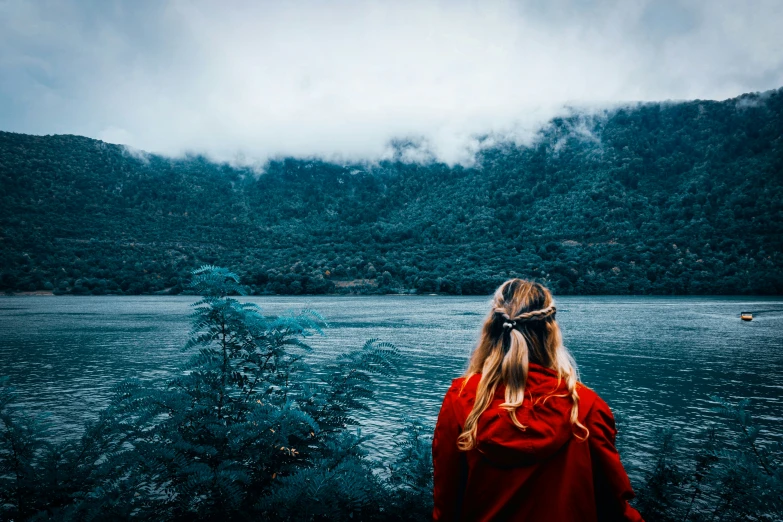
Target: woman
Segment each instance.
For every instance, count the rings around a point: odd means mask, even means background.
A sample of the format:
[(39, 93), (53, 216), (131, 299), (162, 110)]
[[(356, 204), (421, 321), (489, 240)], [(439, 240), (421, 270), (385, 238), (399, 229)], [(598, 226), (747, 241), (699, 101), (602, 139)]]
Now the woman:
[(433, 442), (435, 520), (597, 521), (621, 520), (642, 521), (641, 515), (627, 503), (635, 495), (615, 447), (615, 423), (609, 407), (596, 393), (580, 383), (573, 359), (562, 343), (561, 334), (555, 318), (556, 309), (550, 292), (540, 284), (513, 278), (500, 286), (494, 296), (493, 307), (484, 324), (481, 338), (463, 377), (454, 380), (444, 399), (435, 430)]

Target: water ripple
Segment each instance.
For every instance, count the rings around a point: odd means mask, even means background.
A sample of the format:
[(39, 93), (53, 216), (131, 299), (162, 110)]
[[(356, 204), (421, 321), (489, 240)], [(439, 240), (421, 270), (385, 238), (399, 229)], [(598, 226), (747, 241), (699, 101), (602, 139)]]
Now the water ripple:
[[(640, 470), (653, 450), (653, 431), (672, 426), (683, 440), (695, 443), (703, 427), (716, 419), (708, 396), (716, 394), (734, 400), (749, 397), (764, 438), (783, 441), (783, 324), (783, 300), (772, 298), (561, 297), (558, 301), (565, 342), (578, 360), (583, 381), (597, 391), (615, 411), (619, 428), (618, 442), (632, 478), (640, 479)], [(93, 419), (106, 403), (114, 386), (125, 378), (161, 379), (188, 356), (180, 350), (187, 337), (191, 297), (48, 297), (0, 298), (0, 375), (7, 375), (20, 391), (21, 405), (38, 415), (48, 412), (56, 434), (78, 433), (84, 421)], [(363, 432), (374, 435), (371, 453), (386, 458), (392, 455), (400, 418), (409, 413), (434, 423), (443, 396), (452, 379), (462, 373), (489, 305), (486, 297), (385, 296), (384, 297), (260, 297), (247, 299), (260, 305), (264, 313), (275, 315), (306, 307), (319, 311), (330, 324), (325, 337), (312, 336), (313, 352), (306, 357), (316, 366), (372, 337), (395, 343), (403, 355), (400, 375), (380, 384), (376, 403), (360, 416)], [(765, 310), (750, 322), (739, 321), (740, 310)]]

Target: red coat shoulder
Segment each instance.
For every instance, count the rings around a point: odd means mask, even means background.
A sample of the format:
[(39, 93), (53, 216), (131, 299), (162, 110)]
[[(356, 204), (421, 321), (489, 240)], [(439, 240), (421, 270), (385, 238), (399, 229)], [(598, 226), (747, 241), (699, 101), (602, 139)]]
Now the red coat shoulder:
[(455, 391), (459, 394), (465, 389), (476, 388), (481, 378), (481, 374), (475, 374), (467, 378), (463, 376), (453, 379), (450, 387), (449, 392)]

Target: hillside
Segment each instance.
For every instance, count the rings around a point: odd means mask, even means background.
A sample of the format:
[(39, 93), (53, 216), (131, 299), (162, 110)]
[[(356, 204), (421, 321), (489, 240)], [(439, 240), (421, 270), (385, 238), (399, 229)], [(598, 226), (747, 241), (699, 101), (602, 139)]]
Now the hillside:
[(256, 293), (406, 292), (484, 294), (509, 275), (545, 280), (559, 294), (782, 294), (783, 282), (783, 89), (719, 102), (700, 101), (638, 105), (601, 114), (558, 119), (542, 130), (535, 147), (500, 146), (481, 152), (474, 168), (392, 162), (370, 165), (337, 165), (311, 160), (286, 159), (269, 163), (263, 175), (196, 157), (177, 160), (128, 153), (123, 147), (73, 135), (37, 136), (0, 132), (0, 292), (45, 290), (78, 294), (179, 292), (189, 270), (206, 262), (235, 268)]

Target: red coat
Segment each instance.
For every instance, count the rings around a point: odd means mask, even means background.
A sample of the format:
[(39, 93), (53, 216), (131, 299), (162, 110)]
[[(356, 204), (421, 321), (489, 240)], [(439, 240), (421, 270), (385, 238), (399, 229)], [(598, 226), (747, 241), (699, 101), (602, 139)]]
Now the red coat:
[[(435, 520), (458, 520), (469, 521), (508, 520), (560, 522), (642, 521), (640, 514), (627, 503), (635, 495), (615, 447), (616, 429), (612, 413), (606, 403), (592, 390), (579, 384), (579, 421), (590, 430), (589, 438), (582, 442), (571, 434), (578, 429), (570, 424), (571, 398), (552, 397), (531, 407), (531, 403), (552, 393), (557, 387), (557, 375), (553, 370), (531, 363), (525, 392), (527, 398), (517, 412), (517, 419), (528, 428), (524, 432), (513, 425), (506, 410), (499, 407), (504, 401), (504, 385), (499, 385), (492, 403), (479, 419), (476, 449), (466, 452), (457, 449), (457, 438), (473, 404), (480, 375), (473, 375), (461, 391), (464, 378), (454, 380), (444, 399), (435, 430), (433, 442)], [(559, 393), (566, 392), (565, 384), (561, 383)]]

